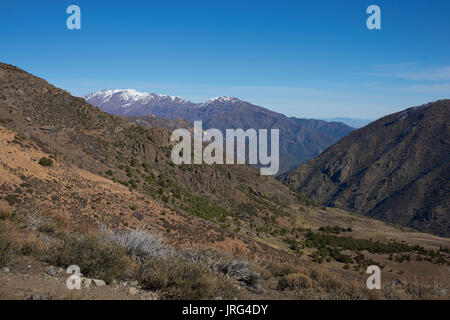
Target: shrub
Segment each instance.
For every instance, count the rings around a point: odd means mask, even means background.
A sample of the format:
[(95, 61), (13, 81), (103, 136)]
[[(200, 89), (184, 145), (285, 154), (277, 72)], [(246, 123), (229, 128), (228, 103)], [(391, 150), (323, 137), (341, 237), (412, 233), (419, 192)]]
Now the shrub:
[(221, 274), (228, 278), (243, 282), (249, 285), (255, 285), (258, 280), (259, 276), (251, 270), (249, 262), (241, 259), (233, 259), (227, 256), (218, 254), (218, 253), (212, 250), (201, 250), (197, 248), (196, 249), (188, 250), (183, 253), (184, 259), (192, 263), (205, 264), (212, 271), (217, 274)]
[(12, 242), (8, 236), (8, 234), (5, 229), (3, 225), (0, 225), (0, 267), (2, 267), (6, 265), (10, 260), (13, 252), (12, 249)]
[(14, 217), (14, 214), (9, 213), (11, 212), (5, 211), (0, 211), (0, 221), (5, 220), (12, 220), (10, 219)]
[(48, 167), (53, 165), (53, 160), (51, 158), (43, 157), (39, 160), (39, 164), (42, 166), (46, 166)]
[(162, 237), (158, 234), (151, 231), (142, 229), (136, 230), (124, 230), (115, 232), (100, 224), (99, 229), (101, 238), (105, 241), (123, 248), (130, 257), (140, 260), (150, 257), (164, 257), (173, 255), (173, 250), (167, 245), (163, 243)]
[(211, 272), (208, 267), (202, 264), (186, 262), (185, 260), (177, 259), (155, 258), (147, 261), (140, 275), (140, 281), (144, 288), (150, 290), (159, 290), (161, 295), (165, 299), (178, 299), (189, 300), (212, 299), (219, 297), (226, 299), (230, 299), (235, 298), (237, 294), (236, 290), (230, 282), (226, 278), (218, 276)]
[(28, 222), (27, 224), (29, 229), (34, 230), (38, 229), (42, 226), (44, 225), (51, 224), (52, 220), (49, 216), (38, 214), (36, 211), (28, 216)]
[(48, 262), (57, 265), (65, 267), (72, 265), (78, 265), (84, 275), (102, 279), (108, 283), (113, 280), (121, 276), (126, 270), (130, 264), (130, 261), (126, 254), (125, 249), (117, 245), (102, 241), (98, 238), (93, 236), (77, 235), (73, 236), (66, 236), (62, 242), (51, 248), (47, 258)]
[(321, 271), (317, 269), (312, 269), (309, 275), (313, 282), (313, 287), (316, 289), (321, 289), (329, 293), (334, 292), (341, 290), (345, 282), (344, 280), (334, 273)]
[(278, 290), (300, 290), (312, 288), (313, 284), (311, 278), (308, 276), (304, 274), (300, 273), (293, 273), (295, 274), (290, 274), (283, 277), (279, 279), (277, 287)]
[(271, 272), (273, 276), (278, 277), (282, 277), (284, 276), (292, 273), (296, 273), (298, 269), (296, 266), (290, 264), (284, 263), (279, 263), (271, 262), (267, 265), (267, 269)]

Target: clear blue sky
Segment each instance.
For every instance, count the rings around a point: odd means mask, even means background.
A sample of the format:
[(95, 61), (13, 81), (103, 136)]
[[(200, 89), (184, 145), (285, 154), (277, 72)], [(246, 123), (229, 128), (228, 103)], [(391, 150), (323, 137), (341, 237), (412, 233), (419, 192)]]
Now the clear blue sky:
[[(46, 1), (0, 0), (0, 61), (16, 65), (54, 84), (80, 96), (96, 90), (115, 88), (133, 88), (144, 91), (182, 96), (195, 102), (204, 101), (215, 96), (227, 95), (234, 96), (291, 116), (317, 118), (335, 117), (374, 118), (412, 106), (443, 98), (450, 98), (450, 0), (369, 1), (319, 0), (311, 1), (182, 0), (139, 1), (63, 0)], [(78, 4), (82, 12), (82, 29), (69, 31), (66, 27), (66, 7), (71, 4)], [(382, 30), (371, 30), (366, 29), (366, 8), (371, 4), (380, 5), (382, 15)]]

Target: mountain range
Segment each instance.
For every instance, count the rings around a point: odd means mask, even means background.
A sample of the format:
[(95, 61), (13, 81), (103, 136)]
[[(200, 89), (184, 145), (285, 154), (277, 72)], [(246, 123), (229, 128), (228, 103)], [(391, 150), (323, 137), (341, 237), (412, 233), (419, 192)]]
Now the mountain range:
[(341, 208), (349, 211), (358, 212), (387, 221), (413, 227), (420, 230), (446, 236), (450, 236), (450, 127), (450, 100), (441, 100), (433, 103), (407, 109), (384, 117), (364, 127), (353, 132), (329, 148), (316, 158), (281, 176), (280, 181), (302, 192), (325, 205)]
[(340, 122), (328, 122), (321, 120), (303, 119), (287, 116), (233, 97), (217, 97), (202, 103), (194, 103), (179, 97), (138, 92), (132, 89), (123, 90), (119, 89), (116, 90), (105, 90), (89, 94), (84, 97), (87, 102), (110, 114), (125, 116), (145, 116), (150, 114), (167, 119), (181, 118), (188, 121), (203, 120), (203, 129), (216, 128), (223, 131), (227, 129), (241, 128), (245, 130), (250, 128), (259, 129), (280, 129), (280, 173), (293, 168), (297, 165), (315, 157), (331, 145), (352, 131), (352, 128)]
[[(66, 281), (67, 275), (63, 272), (50, 277), (43, 271), (49, 266), (65, 268), (76, 263), (85, 275), (98, 280), (107, 275), (112, 282), (104, 290), (121, 291), (112, 281), (138, 281), (140, 295), (153, 294), (161, 298), (167, 297), (167, 273), (178, 272), (172, 287), (178, 291), (186, 286), (201, 291), (199, 295), (182, 295), (189, 298), (306, 299), (370, 299), (374, 293), (365, 287), (367, 266), (375, 264), (384, 267), (383, 280), (386, 284), (378, 297), (411, 299), (426, 296), (448, 298), (448, 290), (436, 291), (431, 285), (437, 282), (449, 288), (448, 270), (450, 239), (402, 228), (359, 214), (321, 205), (299, 192), (287, 180), (288, 186), (271, 176), (261, 176), (257, 168), (247, 165), (175, 165), (171, 160), (170, 130), (159, 125), (188, 125), (185, 119), (167, 121), (156, 116), (114, 116), (16, 67), (0, 63), (0, 249), (14, 247), (11, 261), (0, 260), (11, 272), (2, 271), (0, 295), (9, 297), (28, 292), (44, 294), (54, 298), (53, 292), (71, 297), (72, 292), (64, 293), (63, 286), (54, 291), (48, 289), (57, 279)], [(151, 232), (153, 245), (168, 246), (185, 258), (175, 265), (172, 255), (165, 250), (165, 257), (155, 256), (150, 257), (170, 264), (161, 270), (161, 278), (147, 277), (144, 271), (153, 270), (130, 253), (104, 246), (107, 239), (99, 236), (99, 223), (118, 235)], [(438, 116), (448, 106), (448, 102), (441, 102), (428, 113), (419, 108), (381, 123), (379, 129), (397, 127), (396, 122), (410, 122), (409, 116), (420, 122), (422, 112), (430, 133), (438, 139), (420, 140), (428, 143), (429, 160), (438, 168), (432, 148), (446, 151), (448, 140), (443, 133), (446, 119)], [(217, 289), (208, 294), (211, 278), (222, 277), (223, 267), (193, 268), (211, 260), (231, 261), (232, 270), (239, 270), (240, 277), (231, 279), (234, 290), (225, 295)], [(430, 180), (437, 186), (422, 189), (433, 193), (447, 193), (445, 171), (439, 170), (444, 181)], [(399, 286), (399, 277), (416, 280), (418, 287)], [(348, 137), (358, 137), (372, 125), (350, 133)], [(394, 132), (400, 138), (408, 130), (406, 125)], [(428, 158), (420, 156), (420, 169), (428, 165)], [(126, 254), (122, 259), (114, 259), (116, 251)], [(131, 262), (118, 269), (117, 264), (123, 260)], [(102, 298), (93, 290), (89, 289), (90, 296)], [(208, 277), (207, 281), (197, 279), (199, 273)], [(207, 270), (215, 270), (214, 277)], [(382, 153), (375, 147), (372, 152)], [(357, 153), (362, 160), (366, 155)], [(37, 265), (40, 269), (27, 267)]]

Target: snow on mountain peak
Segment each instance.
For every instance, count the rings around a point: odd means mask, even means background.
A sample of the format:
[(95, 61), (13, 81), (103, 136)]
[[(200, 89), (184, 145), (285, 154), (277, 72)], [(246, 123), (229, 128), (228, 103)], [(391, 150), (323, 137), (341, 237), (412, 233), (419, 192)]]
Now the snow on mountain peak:
[(103, 104), (108, 102), (112, 99), (118, 99), (123, 102), (122, 107), (127, 107), (131, 105), (136, 103), (140, 103), (145, 104), (151, 102), (169, 102), (181, 104), (189, 102), (182, 98), (175, 96), (171, 96), (163, 94), (159, 94), (151, 93), (140, 92), (134, 89), (114, 89), (112, 90), (105, 90), (99, 91), (86, 95), (84, 99), (89, 100), (94, 99)]
[(238, 99), (239, 98), (228, 96), (218, 96), (220, 97), (215, 97), (202, 104), (202, 106), (206, 106), (218, 103), (237, 103), (242, 101)]

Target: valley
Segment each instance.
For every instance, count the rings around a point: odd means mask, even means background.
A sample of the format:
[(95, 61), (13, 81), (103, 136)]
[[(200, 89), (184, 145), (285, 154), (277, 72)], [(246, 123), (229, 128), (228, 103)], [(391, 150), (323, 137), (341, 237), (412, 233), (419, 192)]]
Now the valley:
[[(114, 249), (118, 261), (126, 261), (118, 268), (113, 261), (108, 274), (88, 261), (82, 267), (90, 277), (108, 276), (108, 282), (138, 281), (139, 292), (144, 296), (153, 293), (161, 299), (235, 297), (277, 299), (375, 299), (448, 298), (449, 279), (448, 274), (450, 240), (372, 218), (354, 210), (350, 212), (320, 204), (318, 200), (305, 196), (295, 184), (289, 187), (270, 176), (261, 176), (258, 169), (248, 165), (174, 165), (170, 158), (172, 145), (169, 129), (159, 126), (164, 120), (153, 118), (151, 127), (139, 123), (137, 118), (122, 118), (108, 114), (78, 98), (14, 66), (0, 64), (0, 178), (1, 237), (6, 253), (12, 246), (14, 253), (5, 264), (8, 268), (27, 259), (34, 263), (64, 268), (73, 262), (65, 253), (69, 248), (84, 246), (103, 254)], [(139, 261), (133, 254), (116, 248), (102, 237), (101, 225), (105, 225), (112, 234), (137, 230), (147, 236), (160, 235), (166, 251)], [(207, 288), (208, 296), (187, 289), (181, 292), (176, 291), (170, 281), (160, 282), (160, 274), (154, 274), (149, 270), (168, 270), (175, 271), (173, 283), (184, 283), (193, 278)], [(383, 289), (378, 292), (365, 289), (365, 269), (370, 263), (382, 266)], [(44, 216), (50, 226), (31, 228), (29, 223), (37, 216)], [(246, 273), (236, 275), (229, 265), (239, 264)], [(0, 295), (13, 295), (15, 288), (12, 292), (0, 291)], [(11, 281), (1, 285), (12, 289)], [(70, 293), (64, 291), (57, 296), (61, 298)], [(216, 266), (228, 260), (225, 268)]]

